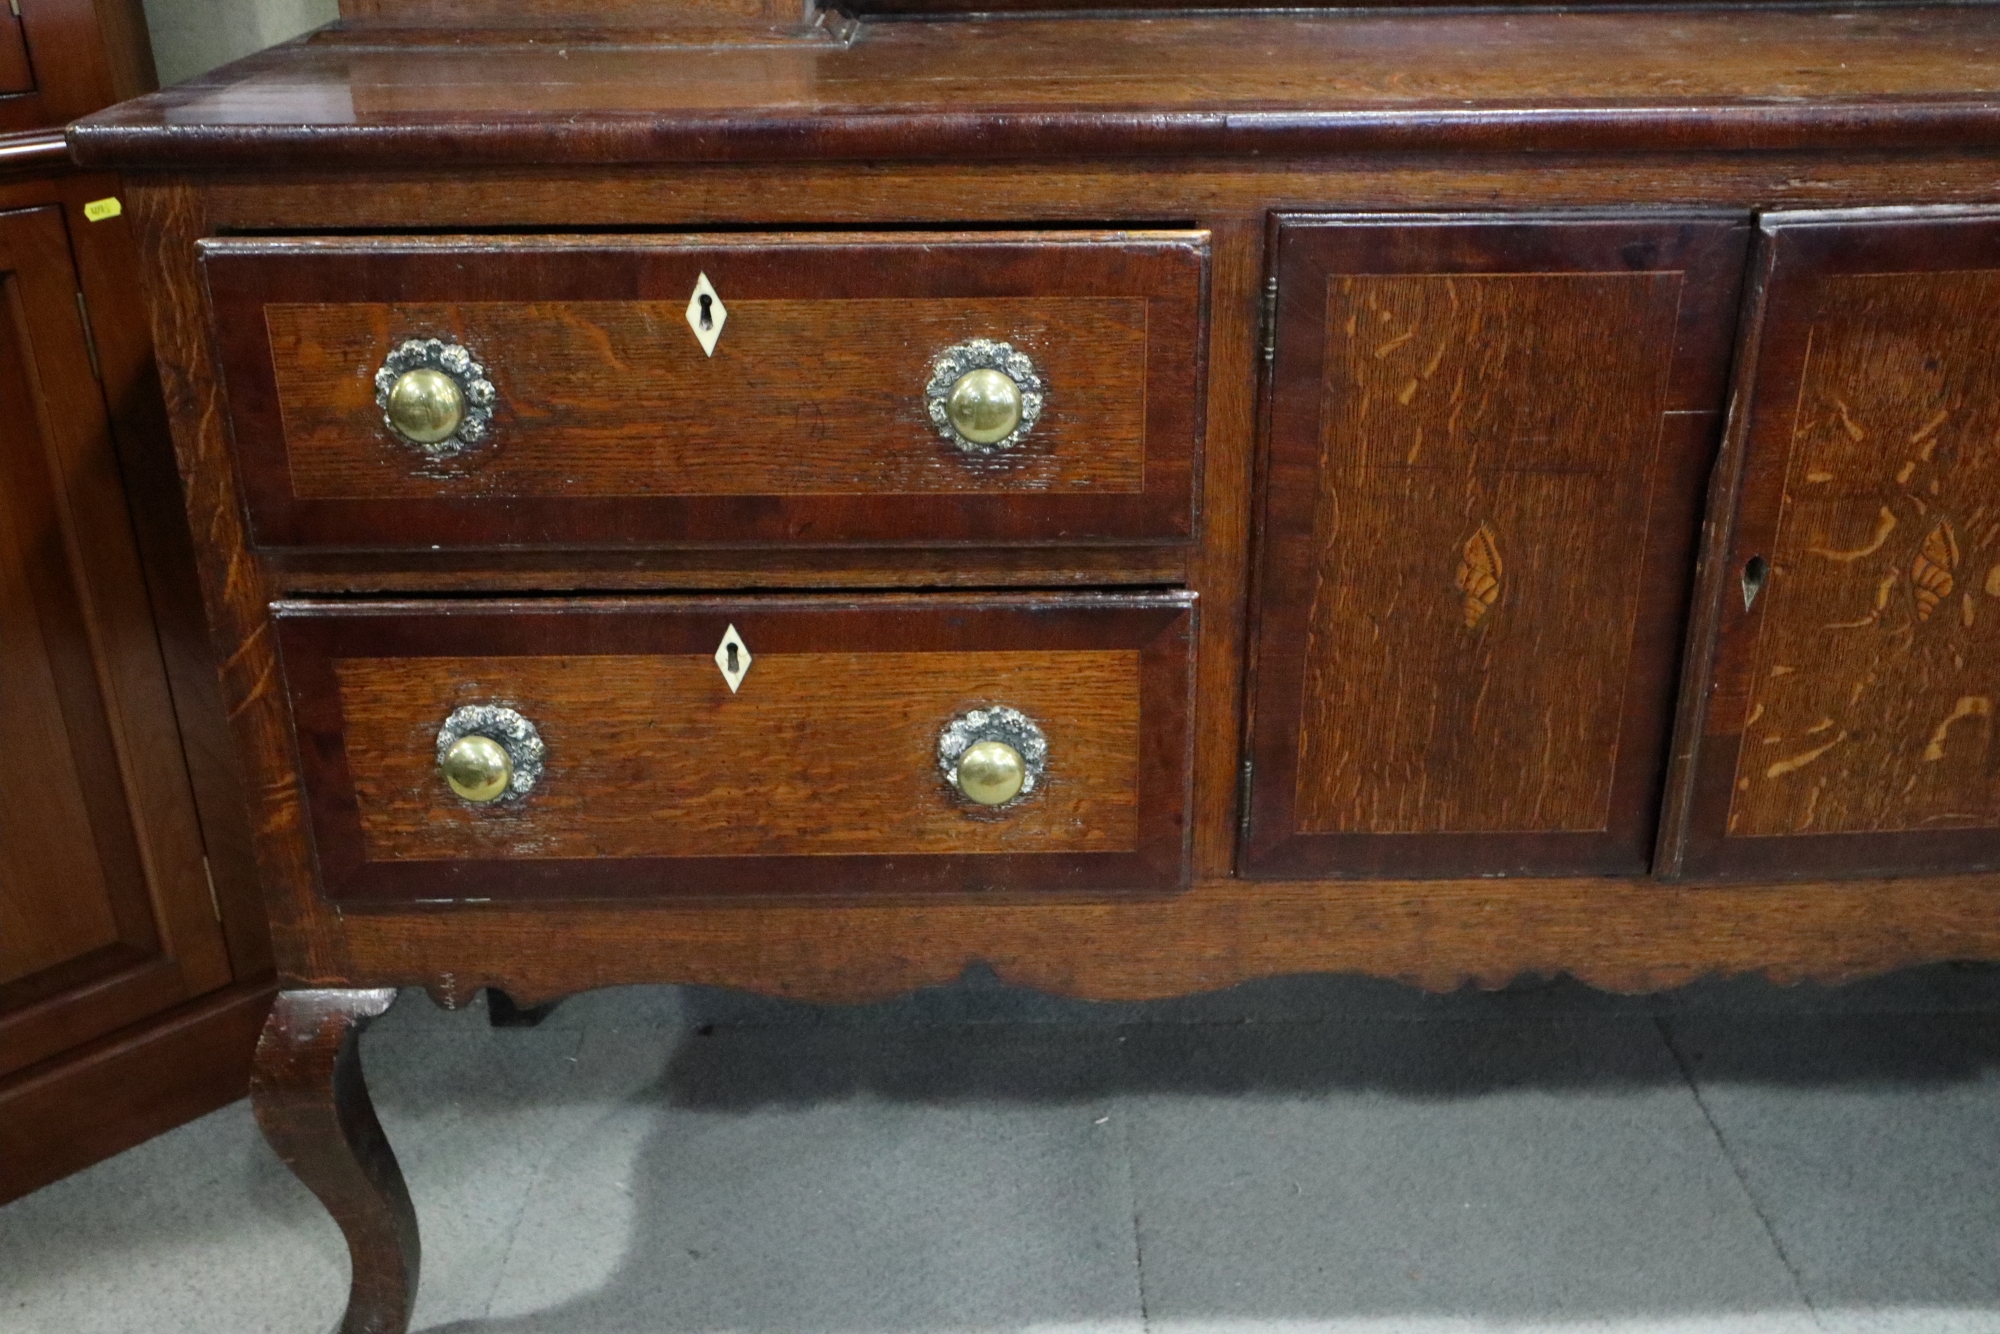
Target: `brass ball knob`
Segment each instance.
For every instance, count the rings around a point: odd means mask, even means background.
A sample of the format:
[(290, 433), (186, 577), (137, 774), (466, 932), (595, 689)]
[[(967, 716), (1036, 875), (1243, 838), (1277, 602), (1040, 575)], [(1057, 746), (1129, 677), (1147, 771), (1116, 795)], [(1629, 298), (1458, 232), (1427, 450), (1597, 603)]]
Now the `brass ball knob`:
[(467, 801), (482, 803), (494, 801), (507, 791), (513, 775), (513, 763), (506, 749), (499, 742), (481, 734), (466, 734), (453, 741), (439, 762), (440, 774), (454, 793)]
[(977, 444), (993, 444), (1007, 437), (1020, 424), (1023, 404), (1020, 386), (1004, 372), (989, 367), (967, 371), (954, 382), (947, 397), (946, 410), (952, 426), (965, 439)]
[(434, 444), (447, 440), (457, 432), (465, 417), (465, 395), (457, 380), (438, 370), (419, 367), (397, 375), (387, 394), (386, 415), (395, 429), (410, 440), (424, 444)]
[(989, 739), (977, 742), (965, 750), (957, 762), (957, 786), (964, 796), (977, 803), (996, 806), (1012, 800), (1022, 789), (1026, 774), (1026, 766), (1019, 751), (1004, 742)]

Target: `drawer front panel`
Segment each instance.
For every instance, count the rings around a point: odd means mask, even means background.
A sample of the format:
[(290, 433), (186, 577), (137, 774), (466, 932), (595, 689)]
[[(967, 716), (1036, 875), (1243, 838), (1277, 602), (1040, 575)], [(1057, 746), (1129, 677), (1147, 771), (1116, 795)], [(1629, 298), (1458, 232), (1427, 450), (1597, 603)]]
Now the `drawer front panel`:
[[(1192, 600), (1178, 593), (1105, 597), (916, 598), (404, 605), (285, 604), (277, 617), (326, 893), (337, 899), (443, 899), (962, 889), (1172, 889), (1184, 877)], [(438, 732), (457, 709), (498, 704), (530, 721), (543, 748), (539, 776), (526, 793), (487, 803), (459, 799), (440, 775)], [(998, 706), (1028, 718), (1047, 746), (1031, 791), (1002, 806), (981, 805), (954, 788), (939, 764), (940, 734), (956, 719)], [(739, 652), (736, 689), (723, 669), (731, 642)]]
[[(237, 450), (257, 542), (270, 546), (374, 547), (895, 542), (1180, 541), (1192, 533), (1194, 454), (1201, 409), (1205, 233), (885, 237), (209, 240), (202, 252), (223, 352)], [(466, 349), (493, 390), (479, 439), (426, 448), (395, 433), (378, 401), (377, 369), (412, 338)], [(936, 359), (980, 339), (1025, 355), (1041, 407), (1016, 440), (988, 448), (944, 436), (929, 409)], [(698, 335), (701, 314), (713, 316), (710, 347)]]
[(1680, 862), (1685, 873), (1772, 877), (2000, 868), (2000, 748), (1994, 741), (1993, 701), (2000, 696), (2000, 367), (2000, 217), (1911, 213), (1771, 215), (1765, 219), (1757, 353), (1741, 459), (1734, 506), (1732, 549), (1709, 574), (1718, 635), (1711, 660), (1695, 664), (1707, 689), (1705, 725), (1683, 745), (1695, 753)]
[(1631, 873), (1646, 869), (1660, 785), (1677, 638), (1691, 571), (1701, 481), (1714, 444), (1746, 229), (1739, 219), (1639, 218), (1608, 220), (1284, 219), (1275, 242), (1280, 298), (1258, 630), (1249, 873), (1274, 875)]

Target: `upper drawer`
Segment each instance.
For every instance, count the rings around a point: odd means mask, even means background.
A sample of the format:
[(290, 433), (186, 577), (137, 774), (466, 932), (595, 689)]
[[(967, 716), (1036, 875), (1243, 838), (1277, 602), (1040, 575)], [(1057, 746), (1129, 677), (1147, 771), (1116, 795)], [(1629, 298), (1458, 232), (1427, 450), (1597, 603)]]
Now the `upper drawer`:
[(371, 548), (942, 542), (1183, 541), (1193, 532), (1195, 450), (1201, 417), (1207, 233), (1145, 233), (213, 239), (201, 243), (253, 539), (259, 546)]

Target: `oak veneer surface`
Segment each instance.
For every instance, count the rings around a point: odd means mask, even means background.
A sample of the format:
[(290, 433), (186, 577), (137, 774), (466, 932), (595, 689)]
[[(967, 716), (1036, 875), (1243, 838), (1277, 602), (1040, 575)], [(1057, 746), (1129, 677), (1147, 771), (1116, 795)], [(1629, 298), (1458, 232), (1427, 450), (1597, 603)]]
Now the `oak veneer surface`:
[(1702, 977), (1760, 973), (1786, 984), (1808, 979), (1832, 983), (1937, 959), (2000, 958), (1994, 877), (1942, 875), (1923, 879), (1810, 881), (1786, 885), (1675, 885), (1630, 878), (1553, 878), (1308, 882), (1199, 881), (1179, 895), (1112, 900), (1057, 896), (1025, 906), (1013, 895), (838, 903), (756, 901), (722, 908), (574, 905), (553, 919), (548, 909), (494, 904), (451, 912), (353, 912), (312, 925), (300, 985), (354, 985), (353, 979), (426, 986), (443, 1004), (466, 1004), (484, 984), (500, 986), (524, 1006), (582, 989), (666, 978), (828, 1002), (872, 1000), (950, 982), (972, 967), (988, 967), (1007, 983), (1104, 1001), (1182, 996), (1283, 974), (1350, 972), (1395, 978), (1441, 992), (1473, 983), (1495, 988), (1518, 976), (1568, 973), (1603, 989), (1630, 992), (1678, 987)]
[[(1634, 543), (1652, 497), (1665, 374), (1660, 348), (1671, 347), (1681, 275), (1657, 272), (1340, 278), (1328, 283), (1325, 321), (1339, 347), (1326, 371), (1316, 545), (1323, 554), (1307, 631), (1307, 712), (1300, 729), (1298, 825), (1306, 833), (1592, 831), (1609, 822), (1620, 697), (1595, 687), (1626, 676), (1643, 545)], [(1453, 663), (1471, 656), (1479, 668), (1454, 674)]]
[(1747, 231), (1739, 218), (1279, 217), (1274, 236), (1278, 300), (1253, 728), (1252, 818), (1244, 865), (1254, 874), (1642, 872), (1647, 866), (1681, 612), (1691, 580), (1693, 528), (1724, 394), (1724, 373)]
[(89, 165), (438, 165), (729, 160), (934, 159), (1452, 148), (1498, 150), (1844, 147), (1887, 148), (1993, 143), (2000, 127), (2000, 8), (1966, 7), (1583, 13), (1370, 14), (1034, 18), (978, 23), (867, 21), (850, 44), (683, 50), (597, 45), (380, 50), (307, 41), (254, 58), (72, 126), (74, 151)]
[[(1253, 366), (1264, 218), (1273, 207), (1439, 208), (1710, 203), (1743, 215), (1774, 200), (1990, 199), (1998, 21), (1985, 9), (1553, 15), (1549, 14), (1021, 20), (1005, 24), (866, 24), (852, 45), (697, 51), (580, 46), (561, 58), (515, 45), (468, 51), (308, 41), (78, 129), (81, 151), (145, 167), (134, 193), (152, 236), (159, 323), (195, 510), (205, 528), (211, 603), (230, 643), (229, 698), (260, 774), (262, 848), (291, 978), (323, 981), (418, 980), (454, 988), (482, 964), (587, 986), (629, 970), (658, 977), (729, 973), (740, 985), (780, 986), (787, 972), (853, 991), (1002, 956), (1018, 974), (1090, 992), (1320, 966), (1397, 971), (1453, 921), (1451, 957), (1490, 977), (1537, 965), (1576, 966), (1610, 950), (1625, 982), (1705, 967), (1808, 967), (1815, 952), (1845, 970), (1938, 950), (1978, 949), (1978, 880), (1953, 883), (1946, 926), (1918, 892), (1785, 893), (1761, 916), (1750, 890), (1706, 901), (1645, 882), (1535, 880), (1489, 887), (1311, 880), (1243, 887), (1224, 881), (1235, 830), (1240, 661), (1256, 645), (1242, 617), (1255, 448)], [(683, 579), (839, 587), (840, 564), (796, 553), (700, 565), (635, 553), (632, 561), (409, 556), (407, 565), (255, 550), (245, 541), (193, 247), (218, 232), (286, 232), (750, 226), (1047, 226), (1062, 222), (1209, 226), (1217, 240), (1203, 511), (1184, 567), (1149, 566), (1203, 597), (1195, 891), (1118, 916), (1053, 895), (1033, 904), (813, 905), (778, 935), (708, 907), (415, 912), (378, 905), (339, 911), (316, 894), (306, 821), (289, 786), (290, 721), (273, 676), (268, 600), (296, 593), (584, 588), (674, 591)], [(977, 579), (985, 558), (967, 553), (938, 561), (854, 560), (855, 579), (914, 587)], [(1103, 569), (1047, 553), (1047, 581), (1109, 580)], [(739, 931), (737, 966), (707, 968), (698, 941)], [(527, 939), (552, 942), (542, 958), (498, 959)], [(1172, 151), (1181, 161), (1085, 159)], [(571, 928), (591, 935), (596, 952), (567, 948)], [(1453, 152), (1363, 155), (1370, 147)]]
[[(262, 544), (395, 548), (777, 541), (1184, 540), (1193, 526), (1193, 469), (1202, 403), (1205, 237), (1196, 232), (505, 238), (283, 240), (227, 238), (203, 244), (255, 533)], [(374, 370), (393, 347), (414, 336), (463, 341), (497, 388), (489, 438), (449, 460), (429, 460), (387, 432), (375, 401)], [(942, 440), (926, 414), (925, 389), (936, 355), (973, 337), (1004, 341), (1032, 357), (1045, 386), (1042, 416), (1015, 445), (988, 455)], [(684, 318), (698, 277), (707, 277), (727, 312), (711, 356)]]
[[(865, 892), (874, 889), (1173, 889), (1186, 880), (1190, 596), (1177, 593), (561, 603), (291, 604), (278, 619), (326, 893), (344, 901)], [(435, 773), (436, 729), (459, 704), (502, 701), (534, 722), (548, 751), (543, 778), (525, 797), (478, 808), (452, 798)], [(1008, 705), (1036, 720), (1050, 747), (1043, 782), (1013, 805), (988, 809), (961, 799), (937, 769), (938, 733), (964, 710)], [(748, 672), (732, 692), (713, 658), (732, 625), (751, 654)]]
[[(1687, 869), (1770, 875), (2000, 866), (2000, 750), (1994, 738), (2000, 615), (2000, 382), (1992, 357), (1994, 312), (2000, 308), (2000, 226), (1990, 217), (1888, 213), (1769, 215), (1764, 219), (1757, 372), (1747, 420), (1732, 560), (1716, 573), (1723, 616), (1700, 755)], [(1760, 586), (1748, 572), (1754, 560), (1767, 570)]]
[[(298, 447), (290, 470), (296, 495), (308, 499), (396, 499), (463, 491), (481, 495), (811, 494), (817, 492), (1139, 491), (1142, 486), (1146, 302), (1141, 298), (952, 299), (922, 310), (903, 297), (862, 297), (825, 312), (806, 300), (758, 300), (738, 294), (729, 306), (731, 326), (711, 359), (680, 328), (684, 301), (457, 305), (278, 305), (266, 307), (288, 437)], [(494, 422), (508, 436), (505, 457), (482, 469), (477, 449), (456, 468), (412, 468), (410, 456), (385, 457), (372, 377), (354, 374), (416, 329), (481, 350), (504, 383)], [(930, 353), (963, 339), (967, 330), (993, 331), (1036, 359), (1069, 401), (1060, 421), (1054, 403), (1018, 457), (983, 459), (942, 443), (921, 409)], [(1060, 451), (1063, 435), (1090, 442), (1091, 451)]]
[[(2000, 957), (2000, 880), (1931, 857), (1921, 878), (1858, 878), (1832, 858), (1751, 884), (1676, 884), (1684, 828), (1713, 829), (1709, 769), (1735, 770), (1731, 745), (1697, 746), (1741, 492), (1746, 532), (1775, 517), (1787, 467), (1757, 438), (1728, 435), (1703, 537), (1699, 505), (1724, 405), (1747, 226), (1777, 203), (2000, 202), (2000, 7), (1586, 13), (1288, 14), (865, 23), (807, 41), (704, 48), (345, 33), (307, 40), (75, 128), (86, 159), (131, 167), (166, 381), (232, 717), (255, 780), (257, 846), (288, 990), (266, 1035), (259, 1118), (344, 1225), (356, 1263), (349, 1329), (402, 1329), (411, 1308), (415, 1230), (357, 1073), (353, 1032), (410, 983), (455, 1006), (490, 984), (529, 1004), (594, 986), (675, 980), (848, 1001), (947, 981), (976, 964), (1020, 984), (1098, 998), (1172, 995), (1288, 972), (1363, 971), (1440, 987), (1554, 970), (1633, 990), (1738, 970), (1833, 978), (1944, 957)], [(384, 507), (438, 484), (501, 516), (554, 473), (498, 484), (398, 476), (345, 451), (366, 402), (271, 379), (261, 417), (231, 416), (272, 346), (324, 386), (407, 315), (472, 335), (477, 302), (454, 290), (290, 290), (275, 282), (248, 321), (201, 272), (201, 245), (397, 250), (410, 236), (555, 234), (972, 231), (1200, 230), (1212, 265), (1195, 357), (1214, 377), (1192, 402), (1185, 541), (1143, 549), (1158, 529), (1032, 530), (969, 529), (936, 546), (820, 545), (785, 521), (736, 550), (663, 551), (671, 526), (650, 527), (630, 553), (491, 529), (492, 548), (341, 550), (259, 543), (259, 452), (296, 426), (314, 448), (285, 486)], [(1045, 715), (1052, 761), (1044, 805), (984, 816), (945, 807), (929, 744), (938, 711), (992, 702), (995, 681)], [(440, 799), (429, 762), (438, 715), (471, 698), (518, 702), (548, 720), (545, 802), (479, 813)], [(1942, 631), (1988, 519), (1975, 502), (1902, 556)], [(578, 313), (629, 362), (630, 338), (581, 291), (478, 293), (537, 336)], [(750, 696), (726, 697), (707, 658), (726, 623), (751, 645)], [(1664, 745), (1690, 587), (1699, 587), (1680, 748)], [(1316, 270), (1267, 221), (1307, 212), (1325, 226)], [(784, 501), (793, 482), (751, 439), (717, 434)], [(1722, 617), (1717, 700), (1731, 706), (1745, 657)], [(1103, 474), (1129, 486), (1130, 438), (1105, 419)], [(1647, 876), (1655, 810), (1672, 765), (1666, 856)], [(1965, 279), (1938, 301), (1961, 324), (1990, 299)], [(913, 499), (961, 515), (990, 493), (945, 487)], [(1759, 395), (1756, 336), (1736, 363), (1735, 402)], [(686, 276), (611, 300), (685, 303)], [(1766, 280), (1758, 328), (1791, 328)], [(1114, 398), (1131, 384), (1123, 365), (1096, 382)], [(616, 492), (645, 471), (595, 468)]]

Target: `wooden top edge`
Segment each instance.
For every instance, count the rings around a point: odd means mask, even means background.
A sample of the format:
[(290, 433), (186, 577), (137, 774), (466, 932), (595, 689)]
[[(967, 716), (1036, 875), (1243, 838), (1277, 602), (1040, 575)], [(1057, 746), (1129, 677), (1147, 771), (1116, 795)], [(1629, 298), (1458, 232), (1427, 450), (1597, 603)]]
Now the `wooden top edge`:
[(1052, 17), (862, 22), (853, 42), (743, 47), (524, 44), (423, 46), (298, 41), (72, 125), (70, 147), (85, 166), (168, 169), (836, 160), (972, 160), (1449, 150), (1487, 152), (2000, 148), (2000, 6), (1877, 9), (1203, 14), (1154, 18)]

